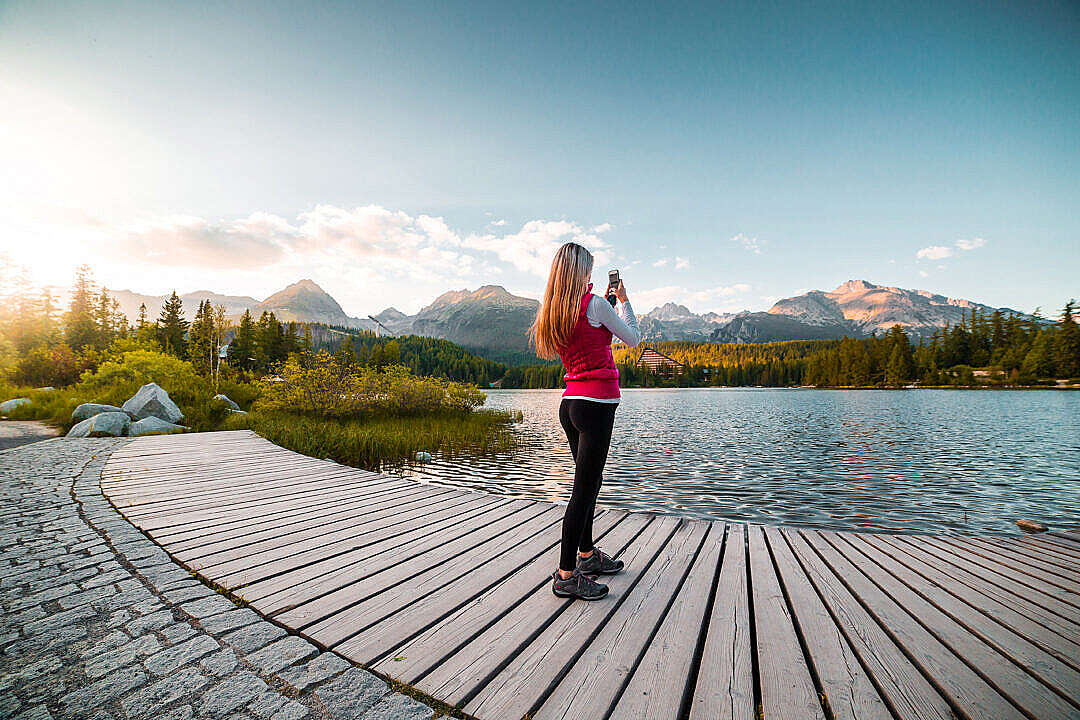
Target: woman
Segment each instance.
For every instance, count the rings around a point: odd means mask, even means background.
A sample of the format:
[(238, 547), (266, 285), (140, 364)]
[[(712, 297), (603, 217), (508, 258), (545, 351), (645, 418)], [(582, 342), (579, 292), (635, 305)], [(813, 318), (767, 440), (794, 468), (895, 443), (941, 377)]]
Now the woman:
[(622, 282), (609, 290), (621, 303), (621, 318), (607, 300), (592, 293), (591, 275), (594, 259), (587, 249), (577, 243), (566, 243), (558, 250), (552, 264), (542, 303), (529, 332), (539, 355), (547, 359), (561, 358), (566, 369), (566, 386), (558, 413), (576, 465), (573, 490), (565, 511), (559, 567), (553, 575), (553, 591), (556, 596), (596, 600), (607, 594), (609, 588), (593, 579), (599, 574), (614, 574), (622, 570), (624, 562), (613, 559), (594, 546), (592, 535), (593, 516), (611, 438), (615, 412), (620, 399), (618, 373), (611, 349), (613, 334), (631, 347), (640, 344), (640, 330)]

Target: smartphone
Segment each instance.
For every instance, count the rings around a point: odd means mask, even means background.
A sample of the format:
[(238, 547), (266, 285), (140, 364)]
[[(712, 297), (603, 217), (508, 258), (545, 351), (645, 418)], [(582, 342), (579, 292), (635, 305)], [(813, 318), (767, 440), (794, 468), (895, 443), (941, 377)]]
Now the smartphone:
[(605, 296), (609, 303), (614, 307), (617, 303), (617, 299), (614, 293), (614, 289), (619, 285), (620, 281), (619, 272), (617, 269), (609, 270), (609, 283)]

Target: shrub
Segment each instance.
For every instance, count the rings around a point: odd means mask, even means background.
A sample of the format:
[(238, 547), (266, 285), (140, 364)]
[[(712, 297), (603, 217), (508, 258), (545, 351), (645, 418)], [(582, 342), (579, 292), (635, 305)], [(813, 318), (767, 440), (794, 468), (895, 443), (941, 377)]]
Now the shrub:
[[(96, 371), (83, 373), (81, 381), (72, 387), (50, 391), (38, 391), (5, 386), (0, 387), (0, 394), (29, 397), (33, 403), (19, 408), (11, 414), (13, 418), (42, 420), (65, 429), (71, 428), (71, 413), (80, 403), (91, 402), (121, 406), (144, 384), (155, 382), (163, 388), (184, 414), (183, 424), (196, 431), (216, 430), (229, 414), (224, 403), (212, 399), (214, 394), (212, 385), (195, 371), (191, 363), (166, 354), (149, 350), (120, 351), (118, 356), (101, 363)], [(224, 381), (222, 391), (241, 404), (250, 404), (256, 390), (250, 384)]]
[(87, 367), (86, 360), (77, 356), (67, 344), (59, 344), (52, 347), (39, 346), (30, 350), (16, 361), (10, 372), (11, 379), (16, 383), (34, 387), (47, 386), (67, 386), (76, 382), (81, 374)]
[(436, 378), (415, 376), (405, 366), (395, 365), (378, 368), (349, 364), (322, 351), (304, 364), (294, 357), (282, 364), (277, 374), (259, 380), (261, 396), (257, 409), (345, 418), (362, 418), (376, 416), (411, 416), (438, 413), (469, 413), (482, 405), (487, 397), (474, 386)]

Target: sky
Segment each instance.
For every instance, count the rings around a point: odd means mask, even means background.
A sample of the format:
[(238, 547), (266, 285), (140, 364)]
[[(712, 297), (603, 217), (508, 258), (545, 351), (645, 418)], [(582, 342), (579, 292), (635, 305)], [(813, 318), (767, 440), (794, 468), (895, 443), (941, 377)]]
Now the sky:
[(532, 298), (540, 295), (554, 249), (570, 239), (585, 243), (597, 255), (596, 282), (617, 266), (639, 313), (671, 300), (699, 312), (767, 309), (775, 299), (860, 279), (1020, 309), (1055, 312), (1080, 290), (1080, 5), (1075, 2), (743, 3), (384, 3), (0, 2), (0, 262), (26, 268), (38, 284), (68, 285), (76, 265), (88, 262), (100, 284), (149, 294), (202, 289), (261, 298), (301, 278), (313, 278), (355, 316), (393, 306), (412, 313), (443, 291), (497, 284)]

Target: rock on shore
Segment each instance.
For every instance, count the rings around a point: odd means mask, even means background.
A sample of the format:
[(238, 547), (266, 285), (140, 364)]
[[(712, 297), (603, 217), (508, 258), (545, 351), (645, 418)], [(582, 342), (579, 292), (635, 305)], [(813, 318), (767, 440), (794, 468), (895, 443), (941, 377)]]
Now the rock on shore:
[(66, 437), (73, 438), (96, 437), (112, 437), (125, 435), (131, 424), (131, 420), (125, 412), (106, 412), (94, 415), (72, 427)]
[(149, 417), (130, 424), (127, 430), (128, 435), (134, 437), (153, 434), (162, 434), (186, 430), (184, 426), (171, 423), (156, 417)]
[(99, 414), (110, 412), (124, 412), (122, 408), (107, 404), (87, 403), (83, 403), (76, 407), (72, 414), (72, 420), (77, 423)]
[(218, 394), (214, 396), (214, 400), (220, 401), (226, 404), (230, 410), (235, 412), (240, 410), (240, 406), (235, 402), (223, 394)]
[(140, 420), (150, 417), (155, 417), (174, 424), (180, 423), (183, 418), (183, 414), (179, 408), (170, 398), (167, 392), (155, 383), (148, 383), (140, 388), (135, 395), (123, 404), (123, 410), (135, 420)]
[(31, 402), (29, 398), (16, 398), (0, 403), (0, 413), (6, 414), (21, 406)]

